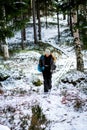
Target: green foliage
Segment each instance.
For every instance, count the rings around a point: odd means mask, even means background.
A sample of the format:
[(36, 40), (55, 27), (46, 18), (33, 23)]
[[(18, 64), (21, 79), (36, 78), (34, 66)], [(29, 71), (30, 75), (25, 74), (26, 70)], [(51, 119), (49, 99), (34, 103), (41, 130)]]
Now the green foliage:
[(36, 80), (38, 81), (33, 81), (33, 84), (36, 86), (41, 86), (42, 84), (41, 80), (39, 79)]
[(0, 41), (5, 41), (6, 38), (9, 38), (13, 36), (16, 29), (17, 30), (24, 28), (25, 25), (27, 21), (28, 17), (24, 17), (23, 19), (23, 16), (27, 16), (28, 12), (28, 0), (24, 0), (23, 2), (16, 2), (16, 0), (8, 0), (8, 3), (6, 0), (2, 1), (4, 0), (0, 0)]
[(3, 41), (7, 36), (9, 38), (13, 36), (14, 34), (11, 30), (14, 28), (10, 27), (5, 27), (7, 28), (2, 27), (0, 31), (0, 41)]
[[(45, 128), (47, 124), (47, 120), (45, 116), (42, 111), (41, 107), (38, 105), (34, 106), (32, 108), (32, 115), (31, 124), (28, 130), (45, 130)], [(44, 125), (44, 127), (42, 127), (40, 126)]]
[[(53, 13), (54, 8), (53, 10), (54, 7), (53, 4), (53, 0), (39, 0), (40, 6), (40, 10), (41, 10), (43, 15), (46, 16), (54, 14)], [(37, 8), (37, 4), (38, 0), (36, 0), (36, 10)]]

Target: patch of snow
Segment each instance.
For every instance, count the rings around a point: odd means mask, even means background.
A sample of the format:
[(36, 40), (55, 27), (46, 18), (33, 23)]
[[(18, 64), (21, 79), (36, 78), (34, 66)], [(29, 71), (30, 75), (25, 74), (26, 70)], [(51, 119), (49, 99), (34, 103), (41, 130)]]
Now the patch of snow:
[(10, 130), (7, 126), (1, 125), (0, 126), (0, 130)]

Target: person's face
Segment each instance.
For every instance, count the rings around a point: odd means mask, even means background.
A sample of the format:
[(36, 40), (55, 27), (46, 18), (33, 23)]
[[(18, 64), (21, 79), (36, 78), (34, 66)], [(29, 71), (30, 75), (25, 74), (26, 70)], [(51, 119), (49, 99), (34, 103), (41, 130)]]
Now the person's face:
[(46, 53), (46, 55), (45, 53), (46, 57), (49, 57), (50, 53)]

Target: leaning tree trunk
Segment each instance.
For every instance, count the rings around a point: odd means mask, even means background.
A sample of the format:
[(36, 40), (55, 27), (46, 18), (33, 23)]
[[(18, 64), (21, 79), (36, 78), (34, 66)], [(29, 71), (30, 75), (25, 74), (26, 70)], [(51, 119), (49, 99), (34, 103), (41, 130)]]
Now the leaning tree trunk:
[(35, 0), (32, 0), (32, 5), (33, 17), (33, 23), (34, 35), (34, 43), (37, 44), (37, 39), (36, 28), (36, 24), (35, 11)]
[(72, 16), (73, 24), (73, 33), (75, 46), (76, 54), (77, 70), (82, 71), (84, 71), (84, 67), (83, 56), (81, 52), (81, 45), (79, 35), (79, 31), (76, 26), (77, 22), (77, 11), (75, 10), (73, 10), (73, 18)]

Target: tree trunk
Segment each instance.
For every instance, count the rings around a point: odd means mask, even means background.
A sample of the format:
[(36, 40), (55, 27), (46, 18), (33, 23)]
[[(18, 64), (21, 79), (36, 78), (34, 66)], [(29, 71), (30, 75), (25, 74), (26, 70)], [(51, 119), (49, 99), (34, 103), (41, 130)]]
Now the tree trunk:
[(3, 48), (4, 58), (6, 61), (9, 57), (8, 45), (4, 44), (6, 45), (3, 45)]
[(41, 39), (41, 27), (40, 14), (40, 7), (39, 0), (37, 0), (37, 13), (38, 25), (38, 35), (40, 41)]
[(64, 13), (63, 15), (63, 20), (67, 19), (66, 18), (66, 15)]
[(45, 0), (45, 10), (46, 22), (46, 30), (48, 26), (47, 17), (48, 14), (47, 9), (47, 4)]
[(70, 18), (68, 17), (70, 17), (68, 13), (67, 15), (67, 22), (69, 27), (70, 23)]
[[(3, 43), (2, 47), (3, 45), (3, 52), (4, 58), (6, 61), (9, 57), (9, 53), (8, 46), (6, 39), (6, 38), (5, 36), (2, 42)], [(6, 11), (4, 5), (2, 8), (3, 12), (4, 22), (4, 28), (6, 29), (7, 28), (6, 21)]]
[(33, 17), (33, 23), (34, 35), (34, 43), (37, 44), (37, 39), (36, 28), (36, 24), (35, 11), (35, 0), (32, 0), (32, 5)]
[(59, 14), (57, 10), (57, 20), (58, 32), (58, 43), (60, 40), (60, 32), (59, 21)]
[(70, 17), (68, 18), (70, 18), (69, 22), (70, 20), (69, 24), (70, 22), (70, 28), (71, 34), (73, 37), (73, 32), (72, 21), (72, 14), (70, 9)]
[[(25, 25), (21, 30), (21, 46), (23, 51), (25, 47), (24, 42), (26, 40), (26, 36)], [(25, 15), (22, 13), (22, 7), (21, 10), (21, 20), (23, 21), (25, 19)], [(19, 0), (22, 2), (23, 2), (23, 0)]]
[(73, 17), (72, 17), (74, 28), (73, 33), (75, 46), (76, 48), (75, 47), (76, 53), (76, 58), (77, 66), (77, 70), (82, 71), (84, 71), (84, 67), (83, 56), (81, 52), (81, 45), (79, 35), (79, 31), (76, 27), (77, 21), (77, 11), (75, 10), (73, 10)]
[(21, 42), (22, 50), (26, 49), (25, 48), (25, 43), (24, 43), (26, 39), (26, 32), (24, 27), (21, 31)]

